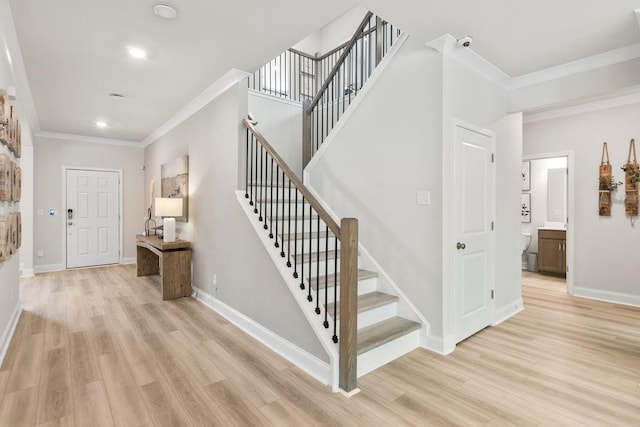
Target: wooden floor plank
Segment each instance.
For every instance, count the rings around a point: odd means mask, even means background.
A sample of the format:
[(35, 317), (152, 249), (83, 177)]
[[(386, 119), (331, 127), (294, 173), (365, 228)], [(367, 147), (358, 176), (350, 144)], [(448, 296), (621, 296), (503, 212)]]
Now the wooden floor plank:
[(638, 426), (640, 412), (640, 308), (570, 297), (562, 280), (525, 273), (523, 292), (525, 310), (502, 324), (484, 330), (459, 343), (453, 353), (444, 357), (420, 348), (359, 379), (360, 393), (351, 398), (336, 394), (192, 298), (161, 302), (158, 280), (136, 277), (134, 265), (41, 274), (21, 282), (21, 299), (24, 308), (0, 372), (0, 426), (102, 426), (125, 425), (173, 426), (218, 425), (336, 426), (513, 425), (555, 425), (570, 426), (597, 425)]

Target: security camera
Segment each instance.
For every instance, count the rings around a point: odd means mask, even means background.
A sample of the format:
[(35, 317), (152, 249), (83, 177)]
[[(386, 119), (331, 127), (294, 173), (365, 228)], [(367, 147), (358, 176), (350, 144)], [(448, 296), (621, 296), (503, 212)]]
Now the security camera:
[(457, 40), (457, 45), (460, 47), (469, 48), (473, 41), (472, 36), (466, 35), (458, 39)]

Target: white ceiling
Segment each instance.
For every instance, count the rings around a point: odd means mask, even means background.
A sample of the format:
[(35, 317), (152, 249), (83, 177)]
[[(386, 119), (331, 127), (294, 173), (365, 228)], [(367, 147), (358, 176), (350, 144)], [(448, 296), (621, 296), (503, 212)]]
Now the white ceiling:
[[(354, 6), (356, 2), (341, 0), (247, 0), (242, 2), (195, 0), (174, 1), (180, 16), (171, 22), (153, 15), (152, 6), (158, 2), (143, 0), (9, 0), (28, 78), (42, 130), (132, 141), (141, 141), (232, 68), (250, 71)], [(538, 0), (525, 2), (516, 0), (361, 0), (362, 4), (426, 43), (446, 33), (456, 36), (470, 34), (474, 37), (473, 50), (513, 78), (619, 48), (640, 43), (640, 28), (632, 11), (640, 7), (640, 0)], [(149, 58), (138, 62), (127, 55), (126, 45), (139, 45), (149, 50)], [(103, 130), (96, 129), (92, 122), (103, 118), (111, 126)], [(121, 101), (109, 100), (110, 92), (122, 93), (126, 98)]]

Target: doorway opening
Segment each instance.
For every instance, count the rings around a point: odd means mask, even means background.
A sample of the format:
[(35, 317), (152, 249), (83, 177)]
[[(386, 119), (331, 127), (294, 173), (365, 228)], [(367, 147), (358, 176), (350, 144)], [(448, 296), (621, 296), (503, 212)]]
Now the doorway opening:
[(572, 225), (573, 221), (573, 152), (562, 152), (523, 156), (521, 225), (523, 248), (522, 258), (523, 282), (540, 282), (565, 287), (569, 294), (573, 294), (573, 254), (574, 250)]

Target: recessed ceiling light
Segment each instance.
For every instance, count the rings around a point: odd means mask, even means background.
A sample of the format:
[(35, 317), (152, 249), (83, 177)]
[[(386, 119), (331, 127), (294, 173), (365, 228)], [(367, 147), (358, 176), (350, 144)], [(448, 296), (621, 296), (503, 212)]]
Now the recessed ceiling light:
[(113, 100), (119, 101), (124, 99), (124, 95), (117, 93), (110, 93), (109, 96), (110, 99)]
[(177, 15), (177, 12), (175, 8), (171, 6), (164, 4), (158, 4), (153, 7), (153, 9), (154, 13), (159, 16), (165, 19), (175, 19)]
[(145, 58), (147, 54), (146, 51), (138, 47), (132, 46), (128, 46), (127, 48), (129, 55), (133, 57), (139, 59), (141, 59)]
[(101, 120), (98, 120), (94, 122), (97, 127), (100, 128), (106, 128), (108, 126), (106, 122)]

